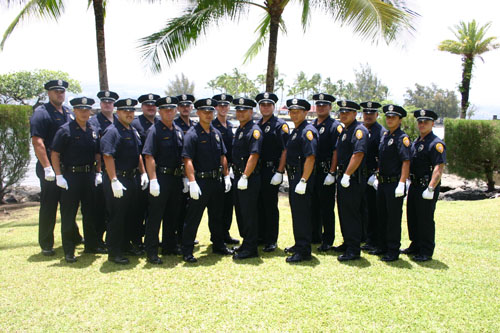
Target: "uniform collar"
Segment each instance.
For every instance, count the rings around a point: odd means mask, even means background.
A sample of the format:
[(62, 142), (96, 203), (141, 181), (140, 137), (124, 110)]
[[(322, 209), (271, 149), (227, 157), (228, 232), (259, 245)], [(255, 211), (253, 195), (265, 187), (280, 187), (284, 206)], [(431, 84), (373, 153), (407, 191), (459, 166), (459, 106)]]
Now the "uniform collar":
[[(269, 123), (276, 118), (274, 114), (275, 113), (273, 113), (270, 118), (265, 122), (268, 123)], [(263, 116), (259, 121), (258, 123), (260, 124), (264, 124), (263, 120)]]
[(241, 127), (239, 128), (246, 129), (253, 126), (254, 124), (253, 120), (248, 121), (243, 127)]

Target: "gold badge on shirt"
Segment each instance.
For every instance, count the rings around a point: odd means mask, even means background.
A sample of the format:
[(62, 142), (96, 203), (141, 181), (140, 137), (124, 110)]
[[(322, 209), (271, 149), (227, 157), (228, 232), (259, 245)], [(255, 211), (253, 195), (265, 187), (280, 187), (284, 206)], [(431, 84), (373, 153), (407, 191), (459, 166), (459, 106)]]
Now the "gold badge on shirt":
[(408, 137), (404, 137), (403, 140), (403, 144), (407, 147), (411, 146), (410, 145), (410, 141)]
[(282, 126), (282, 130), (286, 133), (288, 134), (289, 132), (289, 128), (287, 124), (283, 124)]
[(337, 128), (338, 133), (341, 133), (343, 129), (344, 128), (340, 125), (338, 125)]
[(443, 153), (444, 149), (444, 147), (442, 143), (437, 143), (435, 147), (436, 149), (439, 153)]
[(254, 139), (258, 140), (260, 137), (260, 132), (257, 130), (255, 130), (254, 129), (253, 134)]
[(356, 138), (359, 140), (363, 138), (363, 133), (359, 128), (356, 132)]
[(312, 131), (311, 132), (310, 130), (306, 132), (306, 136), (309, 141), (312, 141), (314, 137)]

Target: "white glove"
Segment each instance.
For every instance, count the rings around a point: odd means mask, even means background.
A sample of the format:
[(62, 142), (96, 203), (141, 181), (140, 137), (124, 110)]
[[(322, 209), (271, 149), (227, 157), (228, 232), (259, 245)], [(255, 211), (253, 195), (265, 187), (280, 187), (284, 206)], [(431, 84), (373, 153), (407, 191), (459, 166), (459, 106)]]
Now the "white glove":
[(334, 175), (330, 173), (328, 173), (328, 174), (325, 178), (323, 184), (323, 185), (328, 186), (329, 186), (335, 183), (336, 180)]
[(226, 175), (228, 176), (224, 176), (225, 192), (226, 193), (228, 193), (231, 189), (232, 185), (230, 175)]
[(149, 179), (148, 178), (147, 173), (142, 173), (141, 176), (141, 180), (140, 182), (141, 186), (141, 190), (145, 190), (147, 187), (149, 183)]
[(44, 177), (46, 181), (54, 181), (56, 176), (51, 166), (44, 168)]
[(194, 200), (198, 200), (200, 195), (202, 194), (200, 189), (196, 181), (192, 181), (194, 182), (188, 182), (190, 197)]
[(246, 190), (248, 187), (248, 180), (246, 176), (242, 175), (239, 180), (237, 184), (237, 188), (240, 190)]
[(61, 175), (56, 175), (56, 182), (57, 186), (66, 190), (68, 190), (68, 186), (67, 182), (63, 176)]
[(270, 182), (271, 185), (280, 185), (282, 183), (283, 179), (283, 174), (278, 172), (276, 172), (273, 176)]
[(395, 190), (395, 196), (396, 198), (404, 196), (405, 188), (405, 182), (399, 182), (397, 188)]
[(307, 185), (307, 184), (308, 183), (301, 179), (301, 181), (296, 185), (295, 190), (296, 193), (301, 195), (305, 194)]
[(150, 194), (154, 197), (158, 197), (160, 193), (160, 187), (157, 179), (152, 179), (149, 184), (149, 190)]
[(100, 184), (102, 183), (102, 174), (101, 172), (97, 172), (95, 176), (95, 187), (96, 187)]
[(182, 192), (184, 193), (188, 193), (189, 191), (189, 181), (187, 177), (183, 177), (183, 187)]
[(230, 179), (234, 179), (234, 175), (233, 170), (231, 167), (229, 173)]
[(342, 179), (341, 178), (341, 183), (342, 187), (346, 188), (350, 186), (350, 176), (344, 173)]
[(114, 197), (117, 198), (121, 198), (123, 195), (123, 191), (127, 189), (121, 184), (121, 182), (116, 179), (116, 180), (111, 182), (111, 185)]
[(374, 183), (376, 179), (377, 179), (375, 174), (372, 174), (369, 178), (367, 182), (367, 183), (369, 186), (373, 186)]
[(430, 191), (429, 188), (425, 188), (427, 189), (422, 193), (422, 198), (428, 200), (432, 200), (434, 195), (434, 191)]
[(378, 188), (378, 186), (379, 182), (377, 178), (376, 178), (372, 186), (373, 186), (373, 187), (376, 191)]

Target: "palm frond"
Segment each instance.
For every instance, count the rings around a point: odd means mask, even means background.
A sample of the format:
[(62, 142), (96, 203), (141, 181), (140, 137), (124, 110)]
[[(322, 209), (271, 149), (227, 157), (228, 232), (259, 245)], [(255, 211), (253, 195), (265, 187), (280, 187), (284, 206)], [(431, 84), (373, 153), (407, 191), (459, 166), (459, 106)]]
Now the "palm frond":
[(311, 10), (310, 1), (308, 0), (302, 0), (302, 9), (301, 22), (304, 33), (305, 32), (309, 24), (310, 14), (310, 8)]
[(260, 51), (267, 41), (269, 35), (269, 31), (271, 19), (271, 16), (266, 12), (264, 15), (255, 32), (258, 32), (258, 36), (256, 40), (246, 52), (244, 59), (244, 63), (246, 63), (254, 58)]

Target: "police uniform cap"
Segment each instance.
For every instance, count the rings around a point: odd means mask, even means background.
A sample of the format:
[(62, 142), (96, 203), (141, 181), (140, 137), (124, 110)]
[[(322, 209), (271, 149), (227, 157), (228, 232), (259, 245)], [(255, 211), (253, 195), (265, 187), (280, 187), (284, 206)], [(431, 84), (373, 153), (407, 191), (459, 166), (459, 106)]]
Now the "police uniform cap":
[(360, 103), (360, 105), (363, 109), (363, 113), (373, 113), (378, 112), (378, 109), (382, 106), (380, 103), (371, 101), (366, 101), (368, 102), (364, 102)]
[(337, 101), (337, 105), (341, 108), (339, 108), (339, 112), (345, 112), (356, 111), (360, 110), (360, 105), (352, 101), (346, 100), (340, 100), (342, 101)]
[(166, 96), (158, 99), (157, 100), (155, 104), (155, 105), (161, 109), (169, 109), (176, 108), (178, 103), (178, 99), (176, 97), (170, 96)]
[(70, 102), (74, 109), (91, 109), (93, 104), (95, 103), (95, 100), (91, 98), (83, 97), (79, 97), (77, 98), (73, 98)]
[(261, 103), (270, 103), (275, 104), (278, 100), (278, 98), (276, 94), (267, 92), (262, 92), (264, 93), (259, 93), (255, 98), (256, 102), (260, 104)]
[(142, 104), (149, 105), (155, 105), (156, 101), (157, 100), (161, 97), (160, 96), (152, 93), (148, 93), (148, 94), (141, 95), (138, 99), (138, 102)]
[(68, 86), (69, 86), (68, 82), (67, 82), (63, 80), (51, 80), (44, 84), (44, 88), (47, 90), (60, 90), (65, 91)]
[(118, 101), (119, 96), (116, 92), (110, 91), (101, 91), (99, 92), (98, 92), (97, 96), (101, 101), (108, 102), (115, 102), (117, 99)]
[(183, 94), (176, 96), (178, 100), (178, 105), (188, 105), (192, 104), (195, 100), (195, 98), (193, 95), (189, 94)]
[(218, 102), (217, 105), (229, 105), (233, 100), (233, 96), (228, 94), (222, 93), (224, 94), (218, 94), (212, 97), (212, 99), (216, 100)]
[(406, 117), (407, 113), (405, 109), (403, 107), (396, 105), (392, 104), (388, 104), (383, 107), (383, 112), (388, 116), (397, 116), (402, 117), (400, 118)]
[(423, 109), (419, 110), (413, 111), (414, 117), (418, 120), (433, 120), (433, 121), (437, 120), (438, 116), (434, 111), (426, 109)]
[(313, 100), (314, 100), (316, 105), (331, 105), (331, 103), (335, 102), (336, 98), (333, 96), (329, 94), (322, 93), (318, 93), (313, 95)]
[(252, 99), (240, 97), (241, 98), (237, 98), (233, 99), (233, 104), (235, 105), (235, 109), (238, 110), (244, 110), (251, 109), (254, 107), (256, 107), (257, 103)]
[(309, 111), (311, 107), (310, 103), (304, 99), (300, 99), (294, 98), (286, 101), (286, 105), (289, 110), (292, 109), (298, 109), (302, 110)]
[(135, 107), (138, 103), (138, 101), (134, 99), (126, 98), (128, 99), (123, 99), (117, 100), (114, 104), (115, 107), (117, 107), (117, 110), (134, 111), (135, 111)]
[(197, 110), (210, 111), (214, 111), (215, 109), (214, 105), (215, 106), (217, 105), (217, 101), (211, 98), (203, 98), (205, 99), (201, 99), (197, 100), (194, 104), (194, 106)]

